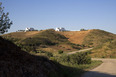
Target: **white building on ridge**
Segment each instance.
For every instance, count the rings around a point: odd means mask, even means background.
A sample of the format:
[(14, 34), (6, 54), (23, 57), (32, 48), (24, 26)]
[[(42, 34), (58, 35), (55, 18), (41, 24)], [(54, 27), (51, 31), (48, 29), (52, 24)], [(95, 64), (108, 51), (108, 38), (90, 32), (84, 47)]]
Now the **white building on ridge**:
[(30, 31), (34, 31), (36, 29), (32, 28), (27, 28), (26, 27), (25, 32)]
[(65, 28), (59, 27), (61, 28), (56, 28), (55, 31), (66, 31)]

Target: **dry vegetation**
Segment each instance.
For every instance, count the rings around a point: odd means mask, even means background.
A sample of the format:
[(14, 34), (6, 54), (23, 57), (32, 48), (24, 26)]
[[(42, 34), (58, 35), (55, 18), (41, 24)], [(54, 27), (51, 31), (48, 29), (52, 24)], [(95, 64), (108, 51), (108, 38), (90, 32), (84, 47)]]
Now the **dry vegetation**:
[(112, 40), (114, 41), (110, 41), (105, 43), (104, 44), (97, 47), (92, 50), (91, 51), (91, 55), (90, 53), (91, 57), (95, 57), (106, 58), (116, 58), (116, 40)]
[(96, 46), (101, 45), (104, 43), (109, 42), (107, 41), (111, 41), (115, 39), (116, 39), (116, 35), (109, 32), (103, 31), (104, 30), (93, 29), (93, 31), (92, 29), (84, 39), (83, 42), (84, 45), (88, 45), (96, 47)]
[[(86, 69), (91, 68), (92, 65), (93, 68), (97, 66), (102, 63), (101, 62), (95, 61), (91, 63), (91, 60), (89, 56), (88, 58), (86, 53), (86, 55), (81, 54), (77, 54), (77, 56), (70, 55), (70, 61), (65, 63), (66, 64), (61, 65), (63, 61), (61, 61), (58, 63), (55, 61), (48, 60), (47, 58), (40, 56), (38, 56), (32, 55), (26, 52), (21, 50), (20, 47), (18, 47), (11, 42), (0, 37), (0, 76), (3, 77), (72, 77), (77, 76), (77, 77), (81, 75), (84, 71)], [(62, 58), (58, 57), (60, 58), (57, 57), (57, 58), (62, 60)], [(79, 58), (80, 55), (83, 58)], [(84, 60), (86, 60), (87, 64), (86, 64)], [(64, 61), (65, 59), (65, 58), (63, 59)], [(73, 61), (73, 66), (72, 64)], [(66, 57), (68, 57), (67, 55)], [(78, 64), (77, 62), (78, 60)], [(60, 62), (61, 64), (59, 64)], [(53, 60), (53, 57), (52, 58)], [(72, 65), (69, 65), (70, 64)], [(84, 65), (81, 65), (82, 64)]]
[(106, 58), (116, 58), (116, 50), (115, 46), (116, 48), (116, 43), (115, 38), (116, 40), (116, 35), (109, 32), (107, 32), (102, 30), (96, 29), (92, 29), (94, 30), (84, 31), (72, 31), (62, 32), (58, 32), (60, 33), (67, 37), (69, 41), (77, 44), (81, 44), (91, 47), (95, 47), (93, 50), (89, 51), (91, 53), (91, 57), (95, 57)]
[[(94, 47), (96, 48), (92, 50), (92, 52), (91, 56), (94, 57), (113, 57), (116, 55), (113, 55), (115, 50), (115, 48), (108, 48), (107, 44), (112, 46), (112, 43), (109, 42), (114, 41), (112, 40), (116, 39), (116, 35), (105, 31), (96, 29), (84, 31), (69, 31), (59, 32), (55, 32), (55, 31), (51, 29), (49, 30), (40, 31), (24, 32), (16, 32), (3, 35), (3, 37), (14, 38), (19, 38), (22, 40), (18, 41), (24, 44), (27, 44), (32, 46), (33, 45), (39, 45), (35, 48), (39, 51), (45, 51), (54, 53), (58, 53), (59, 50), (68, 51), (73, 51), (78, 50), (83, 48), (83, 44), (84, 45), (87, 47)], [(27, 49), (29, 49), (28, 46)], [(32, 47), (31, 49), (33, 49)], [(73, 44), (74, 43), (76, 44)], [(97, 56), (98, 55), (100, 56)]]
[(88, 31), (70, 31), (58, 32), (59, 33), (63, 35), (68, 38), (68, 40), (72, 43), (78, 44), (82, 44), (84, 39), (91, 30), (86, 30)]
[(52, 29), (48, 29), (50, 30), (37, 31), (23, 32), (17, 32), (6, 34), (1, 37), (5, 37), (3, 38), (10, 40), (19, 46), (24, 49), (27, 49), (24, 51), (30, 51), (34, 50), (34, 52), (36, 48), (37, 51), (40, 50), (38, 51), (43, 50), (41, 51), (55, 52), (55, 53), (59, 51), (59, 50), (68, 51), (72, 51), (77, 50), (83, 48), (80, 46), (75, 45), (71, 43), (70, 42), (66, 37), (56, 32)]
[(102, 30), (96, 29), (92, 29), (94, 30), (80, 31), (71, 31), (61, 32), (57, 32), (63, 35), (68, 38), (69, 41), (76, 44), (83, 44), (89, 46), (94, 46), (101, 45), (101, 44), (111, 40), (116, 39), (116, 35)]
[[(104, 43), (110, 40), (116, 39), (116, 35), (102, 30), (94, 29), (93, 30), (81, 31), (68, 31), (60, 32), (56, 32), (54, 33), (58, 34), (56, 33), (64, 35), (67, 39), (68, 37), (68, 40), (72, 43), (78, 44), (82, 44), (96, 46), (102, 43)], [(34, 37), (39, 35), (43, 36), (47, 36), (48, 38), (47, 34), (50, 35), (52, 36), (49, 36), (49, 38), (52, 37), (51, 39), (53, 40), (56, 38), (52, 38), (55, 36), (53, 36), (49, 33), (50, 34), (46, 33), (45, 34), (46, 30), (43, 31), (38, 31), (24, 32), (15, 32), (3, 35), (3, 36), (7, 37), (18, 38), (25, 38)], [(56, 39), (58, 40), (57, 37)]]
[(7, 34), (2, 35), (5, 36), (15, 38), (25, 38), (32, 37), (41, 32), (42, 31), (31, 31), (27, 32), (14, 32)]
[(28, 53), (24, 51), (23, 51), (18, 47), (11, 42), (3, 39), (0, 36), (0, 76), (3, 77), (64, 77), (62, 73), (60, 73), (59, 69), (59, 65), (58, 65), (44, 57), (37, 56), (31, 55)]

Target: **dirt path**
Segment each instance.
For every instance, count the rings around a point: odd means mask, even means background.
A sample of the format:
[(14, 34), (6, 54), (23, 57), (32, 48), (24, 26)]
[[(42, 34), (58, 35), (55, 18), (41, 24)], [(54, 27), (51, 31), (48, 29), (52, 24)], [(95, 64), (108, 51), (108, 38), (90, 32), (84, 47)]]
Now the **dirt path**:
[(89, 49), (78, 50), (80, 51), (75, 51), (68, 53), (68, 55), (77, 53), (78, 52), (82, 52), (93, 49), (94, 48), (87, 48)]
[(85, 73), (82, 77), (116, 77), (116, 59), (92, 59), (95, 60), (102, 60), (103, 62), (101, 65), (94, 69), (90, 71)]

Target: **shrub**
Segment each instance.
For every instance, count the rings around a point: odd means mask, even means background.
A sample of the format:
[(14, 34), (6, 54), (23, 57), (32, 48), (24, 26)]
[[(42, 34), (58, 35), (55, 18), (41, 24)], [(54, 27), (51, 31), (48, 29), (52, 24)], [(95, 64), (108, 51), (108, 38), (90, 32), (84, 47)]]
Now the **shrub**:
[(82, 64), (90, 64), (91, 63), (91, 59), (88, 55), (88, 53), (84, 53), (80, 52), (81, 53), (78, 53), (70, 55), (61, 56), (61, 57), (56, 60), (61, 63), (66, 63), (74, 65), (75, 64), (79, 64), (77, 65)]
[(56, 61), (55, 57), (50, 57), (49, 59), (56, 62)]
[(58, 54), (62, 54), (63, 52), (64, 51), (60, 50), (59, 49)]
[(80, 29), (80, 31), (88, 31), (85, 29)]
[(53, 54), (49, 52), (45, 52), (45, 55), (50, 58), (51, 57), (53, 57)]
[(42, 50), (38, 50), (40, 51), (37, 51), (37, 53), (44, 53), (46, 52)]

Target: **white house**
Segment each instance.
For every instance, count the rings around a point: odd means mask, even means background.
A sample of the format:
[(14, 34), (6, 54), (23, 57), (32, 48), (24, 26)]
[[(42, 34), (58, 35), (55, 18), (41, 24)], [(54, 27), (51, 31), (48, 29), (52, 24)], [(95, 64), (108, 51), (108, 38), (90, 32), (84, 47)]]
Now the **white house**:
[(55, 31), (66, 31), (65, 28), (59, 27), (61, 28), (56, 28)]
[(27, 28), (26, 27), (25, 32), (30, 31), (34, 31), (36, 29), (32, 28)]

